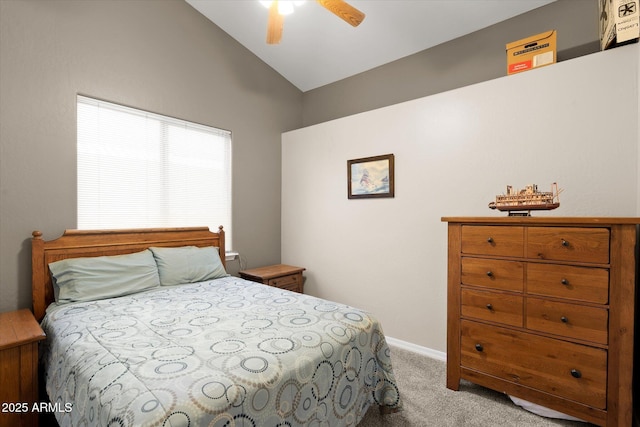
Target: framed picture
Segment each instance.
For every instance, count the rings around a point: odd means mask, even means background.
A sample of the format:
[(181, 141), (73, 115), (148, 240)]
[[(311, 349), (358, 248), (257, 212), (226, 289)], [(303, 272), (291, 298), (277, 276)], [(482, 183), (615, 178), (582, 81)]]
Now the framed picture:
[(347, 161), (348, 177), (348, 199), (367, 198), (377, 198), (394, 197), (394, 155), (391, 154), (376, 156), (350, 160)]

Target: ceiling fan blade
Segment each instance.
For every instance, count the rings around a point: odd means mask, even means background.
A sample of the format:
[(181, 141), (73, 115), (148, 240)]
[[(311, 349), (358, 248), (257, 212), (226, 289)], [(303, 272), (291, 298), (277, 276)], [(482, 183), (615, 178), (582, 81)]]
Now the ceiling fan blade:
[(318, 3), (325, 8), (351, 25), (355, 27), (359, 25), (365, 18), (365, 14), (342, 0), (317, 0)]
[(267, 29), (267, 36), (266, 38), (267, 44), (276, 44), (280, 43), (282, 37), (283, 29), (283, 25), (284, 17), (278, 13), (278, 0), (273, 0), (269, 8), (268, 22)]

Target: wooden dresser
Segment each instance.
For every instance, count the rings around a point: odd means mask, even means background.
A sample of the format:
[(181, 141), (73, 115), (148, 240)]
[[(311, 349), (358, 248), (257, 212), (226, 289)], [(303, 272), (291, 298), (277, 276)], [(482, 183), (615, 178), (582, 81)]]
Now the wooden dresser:
[(447, 388), (458, 391), (461, 378), (579, 418), (601, 426), (631, 426), (633, 403), (632, 390), (636, 277), (637, 230), (640, 218), (602, 218), (520, 217), (486, 218), (444, 217), (442, 221), (448, 222), (448, 293)]

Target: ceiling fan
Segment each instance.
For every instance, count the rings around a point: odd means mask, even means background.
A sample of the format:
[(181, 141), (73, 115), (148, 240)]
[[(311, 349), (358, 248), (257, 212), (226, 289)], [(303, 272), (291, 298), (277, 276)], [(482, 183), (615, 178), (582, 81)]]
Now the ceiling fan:
[[(345, 21), (356, 28), (365, 18), (365, 14), (342, 0), (316, 0), (321, 6)], [(269, 13), (266, 38), (267, 44), (277, 44), (281, 41), (283, 29), (284, 17), (279, 11), (279, 0), (273, 0), (269, 6)]]

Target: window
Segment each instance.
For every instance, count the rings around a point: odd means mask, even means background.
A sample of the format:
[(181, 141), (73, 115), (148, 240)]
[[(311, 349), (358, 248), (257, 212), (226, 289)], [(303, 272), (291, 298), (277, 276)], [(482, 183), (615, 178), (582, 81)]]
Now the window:
[(78, 229), (105, 229), (128, 228), (206, 226), (215, 232), (220, 224), (225, 227), (227, 251), (231, 249), (231, 136), (230, 132), (81, 96), (77, 98), (78, 135), (77, 140)]

